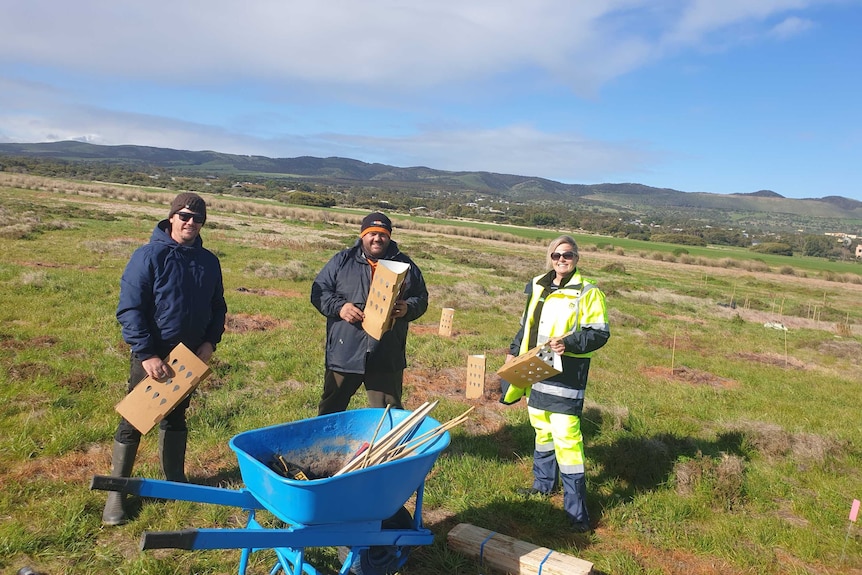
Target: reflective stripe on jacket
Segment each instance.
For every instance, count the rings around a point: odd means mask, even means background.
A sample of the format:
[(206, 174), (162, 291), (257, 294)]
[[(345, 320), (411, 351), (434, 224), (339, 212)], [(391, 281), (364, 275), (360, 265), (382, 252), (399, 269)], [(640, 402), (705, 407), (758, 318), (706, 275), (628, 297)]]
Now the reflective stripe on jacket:
[[(534, 384), (528, 393), (528, 405), (533, 408), (559, 413), (578, 415), (582, 412), (591, 355), (606, 343), (610, 336), (608, 317), (604, 295), (594, 283), (583, 278), (577, 270), (568, 281), (557, 289), (549, 289), (555, 274), (554, 270), (536, 277), (527, 286), (528, 301), (522, 320), (522, 326), (509, 349), (516, 349), (519, 355), (530, 350), (529, 335), (534, 327), (538, 328), (536, 345), (541, 345), (551, 338), (563, 336), (566, 351), (561, 357), (563, 372)], [(512, 386), (503, 398), (506, 403), (517, 401), (516, 394), (525, 392)], [(536, 311), (541, 300), (541, 311), (538, 318)]]

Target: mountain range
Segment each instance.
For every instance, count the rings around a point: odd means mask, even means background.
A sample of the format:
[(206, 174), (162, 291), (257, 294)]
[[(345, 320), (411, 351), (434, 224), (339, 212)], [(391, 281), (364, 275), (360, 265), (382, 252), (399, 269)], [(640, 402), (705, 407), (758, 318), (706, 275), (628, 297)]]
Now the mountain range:
[(106, 146), (74, 141), (43, 143), (0, 143), (0, 155), (46, 159), (65, 162), (95, 162), (142, 170), (161, 169), (176, 175), (246, 178), (274, 178), (353, 186), (367, 186), (410, 192), (464, 194), (465, 198), (480, 194), (511, 202), (536, 203), (577, 202), (585, 207), (614, 210), (631, 214), (646, 213), (657, 209), (688, 210), (717, 210), (750, 213), (765, 212), (805, 218), (826, 218), (838, 221), (862, 221), (862, 202), (840, 196), (799, 199), (786, 198), (775, 192), (766, 190), (737, 194), (718, 194), (658, 188), (632, 183), (567, 184), (536, 177), (477, 171), (454, 172), (422, 167), (401, 167), (337, 157), (321, 158), (306, 156), (291, 158), (271, 158), (263, 156), (229, 154), (212, 151), (192, 151), (133, 145)]

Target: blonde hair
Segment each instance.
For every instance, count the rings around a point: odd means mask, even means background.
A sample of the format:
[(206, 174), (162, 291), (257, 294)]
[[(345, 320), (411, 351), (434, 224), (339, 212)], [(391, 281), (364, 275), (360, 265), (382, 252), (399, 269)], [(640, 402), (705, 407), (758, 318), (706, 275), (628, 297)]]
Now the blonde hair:
[(551, 254), (556, 251), (556, 248), (563, 244), (568, 244), (572, 246), (572, 250), (575, 254), (575, 263), (576, 265), (579, 258), (578, 246), (574, 238), (568, 235), (561, 235), (551, 241), (548, 247), (546, 255), (546, 270), (550, 270), (553, 269), (553, 261), (551, 258)]

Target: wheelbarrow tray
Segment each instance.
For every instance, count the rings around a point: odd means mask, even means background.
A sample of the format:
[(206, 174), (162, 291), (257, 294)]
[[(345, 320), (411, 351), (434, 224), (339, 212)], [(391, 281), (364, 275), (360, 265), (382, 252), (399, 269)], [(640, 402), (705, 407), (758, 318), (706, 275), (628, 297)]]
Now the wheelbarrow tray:
[[(267, 465), (277, 456), (314, 472), (324, 470), (331, 475), (343, 467), (365, 442), (371, 442), (379, 423), (378, 440), (412, 412), (401, 410), (389, 410), (381, 424), (385, 409), (368, 408), (348, 411), (247, 431), (234, 436), (228, 444), (236, 453), (242, 478), (247, 490), (268, 510), (286, 523), (310, 525), (335, 523), (381, 521), (394, 515), (414, 492), (422, 485), (438, 456), (450, 442), (448, 431), (407, 457), (338, 475), (305, 481), (284, 477)], [(439, 426), (436, 420), (427, 416), (411, 436), (418, 436)]]

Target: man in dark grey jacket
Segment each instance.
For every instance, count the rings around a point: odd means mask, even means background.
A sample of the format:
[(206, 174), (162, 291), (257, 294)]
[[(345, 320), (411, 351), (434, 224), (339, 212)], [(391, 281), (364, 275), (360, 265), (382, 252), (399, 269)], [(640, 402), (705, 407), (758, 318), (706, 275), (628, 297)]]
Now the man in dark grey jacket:
[[(312, 284), (311, 302), (327, 319), (326, 350), (326, 368), (323, 393), (318, 410), (320, 415), (346, 410), (351, 398), (364, 382), (370, 407), (384, 407), (403, 408), (401, 403), (403, 371), (406, 366), (406, 341), (409, 322), (421, 317), (428, 308), (428, 293), (420, 268), (391, 240), (392, 222), (386, 215), (375, 211), (363, 219), (359, 238), (354, 245), (335, 254), (319, 273)], [(364, 309), (369, 295), (373, 275), (379, 260), (389, 260), (410, 264), (399, 298), (395, 302), (393, 312), (394, 324), (378, 341), (363, 330)]]

